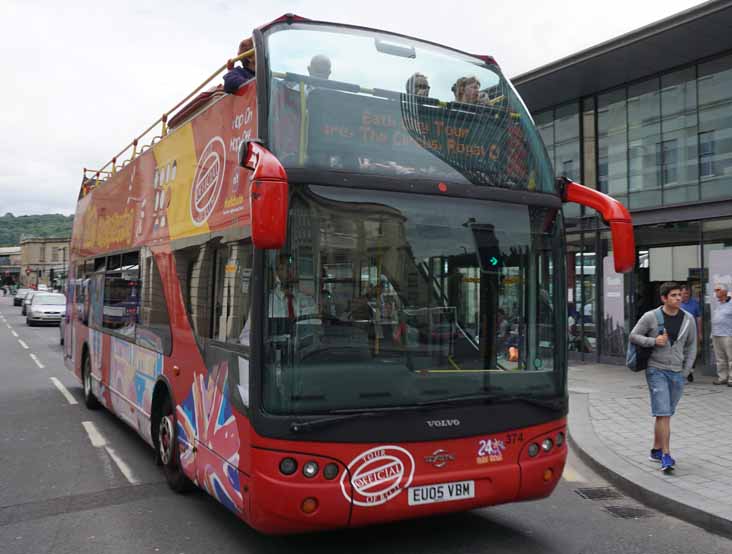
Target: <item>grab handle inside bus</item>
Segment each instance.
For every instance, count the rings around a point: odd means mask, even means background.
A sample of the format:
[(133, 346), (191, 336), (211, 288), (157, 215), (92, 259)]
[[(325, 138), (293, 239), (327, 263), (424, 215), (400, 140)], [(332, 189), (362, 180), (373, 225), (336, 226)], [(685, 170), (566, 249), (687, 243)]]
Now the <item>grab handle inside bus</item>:
[(285, 244), (287, 231), (288, 197), (289, 188), (286, 171), (277, 158), (257, 139), (250, 139), (242, 142), (239, 151), (239, 162), (240, 166), (250, 170), (249, 185), (249, 200), (252, 241), (256, 248), (265, 249), (281, 249)]
[(615, 271), (619, 273), (631, 272), (635, 263), (635, 245), (632, 219), (626, 207), (617, 200), (603, 193), (579, 184), (562, 176), (558, 180), (562, 194), (562, 201), (567, 202), (572, 202), (595, 209), (599, 212), (610, 228), (612, 240)]

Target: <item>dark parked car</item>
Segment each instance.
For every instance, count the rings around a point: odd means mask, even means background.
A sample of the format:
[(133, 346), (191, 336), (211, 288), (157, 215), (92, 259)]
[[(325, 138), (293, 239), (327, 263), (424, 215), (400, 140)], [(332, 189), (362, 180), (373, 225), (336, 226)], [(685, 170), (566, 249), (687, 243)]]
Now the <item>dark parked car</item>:
[(28, 292), (31, 292), (31, 289), (25, 288), (19, 288), (21, 289), (17, 289), (16, 293), (13, 299), (13, 302), (14, 306), (22, 306), (23, 300), (25, 296)]
[(34, 290), (29, 290), (24, 297), (22, 301), (22, 309), (21, 311), (22, 315), (27, 315), (27, 310), (28, 306), (32, 300), (33, 296), (38, 292)]

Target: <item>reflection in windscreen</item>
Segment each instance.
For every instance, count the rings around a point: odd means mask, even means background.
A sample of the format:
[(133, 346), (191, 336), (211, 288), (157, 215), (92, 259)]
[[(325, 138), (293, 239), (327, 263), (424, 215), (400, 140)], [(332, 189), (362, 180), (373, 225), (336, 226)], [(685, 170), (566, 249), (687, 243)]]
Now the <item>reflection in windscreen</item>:
[(314, 187), (298, 188), (290, 200), (291, 210), (286, 248), (266, 254), (265, 407), (273, 413), (317, 413), (331, 410), (416, 404), (463, 394), (553, 394), (557, 392), (555, 321), (552, 298), (558, 287), (552, 248), (560, 249), (553, 210), (474, 200)]
[(516, 93), (494, 65), (486, 66), (481, 60), (415, 41), (364, 31), (345, 30), (321, 25), (294, 25), (267, 37), (271, 72), (270, 135), (274, 152), (286, 167), (306, 167), (388, 175), (404, 175), (509, 188), (554, 192), (551, 168), (538, 134)]

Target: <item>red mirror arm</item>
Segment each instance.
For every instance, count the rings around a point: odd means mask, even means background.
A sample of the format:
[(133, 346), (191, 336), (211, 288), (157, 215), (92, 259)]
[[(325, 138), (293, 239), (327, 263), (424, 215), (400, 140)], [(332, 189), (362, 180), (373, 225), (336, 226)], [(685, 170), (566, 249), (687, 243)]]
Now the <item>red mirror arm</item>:
[(584, 186), (565, 178), (561, 178), (560, 183), (562, 187), (562, 198), (564, 202), (571, 202), (592, 208), (599, 212), (604, 220), (610, 227), (613, 245), (613, 251), (615, 270), (619, 273), (630, 272), (634, 267), (636, 255), (632, 218), (626, 207), (619, 201), (601, 192)]

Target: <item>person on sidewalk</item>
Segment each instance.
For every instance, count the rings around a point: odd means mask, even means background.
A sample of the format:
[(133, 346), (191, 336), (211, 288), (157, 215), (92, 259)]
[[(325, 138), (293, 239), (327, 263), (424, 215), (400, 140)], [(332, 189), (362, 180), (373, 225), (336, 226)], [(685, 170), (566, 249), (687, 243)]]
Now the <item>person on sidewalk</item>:
[[(691, 294), (691, 290), (688, 284), (684, 283), (681, 285), (682, 299), (681, 308), (692, 315), (694, 318), (696, 323), (697, 339), (697, 349), (701, 343), (702, 331), (702, 326), (701, 311), (699, 303)], [(691, 383), (694, 381), (694, 367), (688, 372), (687, 381)]]
[[(682, 395), (685, 382), (684, 371), (690, 370), (696, 357), (696, 325), (692, 315), (680, 309), (682, 296), (680, 285), (669, 281), (660, 286), (661, 307), (644, 313), (631, 332), (629, 340), (639, 347), (653, 348), (645, 374), (649, 389), (652, 414), (655, 419), (653, 448), (650, 453), (650, 459), (661, 463), (661, 471), (668, 472), (674, 468), (675, 462), (670, 453), (671, 418)], [(660, 332), (656, 310), (661, 310), (664, 329)]]
[(716, 385), (725, 385), (732, 386), (732, 332), (732, 303), (729, 296), (727, 285), (722, 283), (715, 283), (714, 288), (715, 300), (712, 301), (711, 330), (713, 345), (717, 366), (717, 379), (712, 382)]

